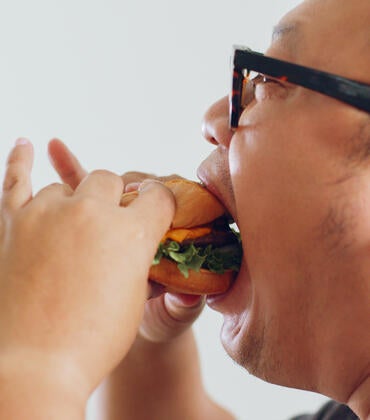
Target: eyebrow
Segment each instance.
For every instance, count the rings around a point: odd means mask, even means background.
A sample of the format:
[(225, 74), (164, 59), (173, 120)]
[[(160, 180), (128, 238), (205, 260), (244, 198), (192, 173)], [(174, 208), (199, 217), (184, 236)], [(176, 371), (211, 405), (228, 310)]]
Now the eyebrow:
[(298, 23), (294, 22), (289, 22), (291, 23), (282, 23), (275, 26), (273, 30), (272, 39), (275, 40), (275, 38), (279, 38), (283, 36), (298, 32), (299, 27)]
[(281, 23), (274, 27), (272, 35), (272, 43), (280, 42), (289, 50), (295, 50), (297, 39), (301, 35), (300, 26), (297, 22), (290, 22), (288, 23)]

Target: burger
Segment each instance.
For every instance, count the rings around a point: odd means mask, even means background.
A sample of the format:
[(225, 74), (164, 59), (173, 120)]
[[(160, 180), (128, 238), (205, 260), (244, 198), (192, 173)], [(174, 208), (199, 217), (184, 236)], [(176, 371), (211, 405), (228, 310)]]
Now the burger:
[[(217, 198), (199, 183), (180, 178), (164, 182), (165, 186), (171, 190), (174, 195), (176, 203), (176, 211), (170, 230), (165, 234), (160, 243), (149, 273), (149, 279), (166, 287), (166, 291), (203, 295), (217, 294), (225, 292), (230, 286), (240, 267), (242, 256), (242, 250), (239, 233), (232, 226), (233, 222), (224, 207)], [(126, 206), (137, 197), (138, 192), (134, 191), (123, 195), (121, 201), (121, 206)]]

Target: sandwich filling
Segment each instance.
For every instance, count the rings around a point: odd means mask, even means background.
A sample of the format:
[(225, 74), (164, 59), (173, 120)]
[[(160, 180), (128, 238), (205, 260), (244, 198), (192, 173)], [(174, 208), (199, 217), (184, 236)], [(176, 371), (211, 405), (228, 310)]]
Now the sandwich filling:
[(221, 217), (212, 223), (205, 225), (187, 229), (183, 229), (179, 228), (168, 231), (160, 243), (157, 252), (153, 261), (153, 265), (158, 265), (163, 257), (176, 263), (178, 268), (185, 278), (189, 278), (189, 270), (200, 271), (201, 268), (217, 274), (222, 274), (226, 271), (239, 271), (242, 258), (242, 248), (239, 232), (234, 229), (230, 226), (233, 222), (225, 217)]

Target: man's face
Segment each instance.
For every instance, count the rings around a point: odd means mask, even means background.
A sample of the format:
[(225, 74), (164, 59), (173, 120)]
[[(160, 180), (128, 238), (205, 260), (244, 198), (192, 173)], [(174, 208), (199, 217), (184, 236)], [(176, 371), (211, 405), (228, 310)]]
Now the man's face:
[[(241, 232), (245, 257), (243, 265), (236, 282), (227, 294), (209, 300), (210, 306), (223, 313), (222, 343), (233, 359), (261, 378), (284, 385), (317, 390), (322, 358), (325, 358), (325, 342), (333, 333), (346, 336), (352, 299), (350, 283), (361, 274), (370, 231), (370, 226), (366, 214), (370, 200), (367, 166), (358, 164), (362, 150), (358, 137), (358, 129), (366, 115), (351, 107), (317, 93), (295, 86), (272, 82), (257, 86), (255, 100), (249, 104), (241, 116), (236, 133), (228, 131), (228, 98), (223, 98), (209, 109), (204, 120), (204, 136), (218, 146), (199, 168), (199, 178), (224, 202), (237, 222)], [(357, 10), (347, 0), (308, 0), (284, 17), (277, 28), (267, 55), (367, 82), (365, 78), (369, 64), (363, 39), (369, 20), (368, 0), (356, 0)]]

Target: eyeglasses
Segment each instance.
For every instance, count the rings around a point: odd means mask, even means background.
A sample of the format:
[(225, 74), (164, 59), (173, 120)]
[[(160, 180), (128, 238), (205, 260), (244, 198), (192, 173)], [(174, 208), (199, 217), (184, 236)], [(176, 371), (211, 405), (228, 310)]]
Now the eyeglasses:
[[(233, 46), (233, 70), (232, 91), (230, 97), (230, 104), (229, 123), (231, 129), (237, 129), (240, 116), (243, 110), (254, 97), (254, 88), (257, 82), (269, 77), (274, 78), (283, 82), (287, 82), (304, 87), (331, 97), (353, 106), (359, 109), (370, 113), (370, 85), (333, 74), (269, 57), (245, 47)], [(261, 73), (255, 78), (251, 78), (251, 71)]]

